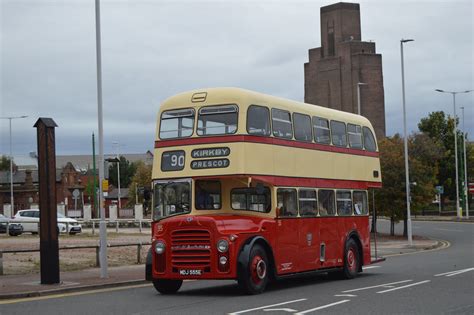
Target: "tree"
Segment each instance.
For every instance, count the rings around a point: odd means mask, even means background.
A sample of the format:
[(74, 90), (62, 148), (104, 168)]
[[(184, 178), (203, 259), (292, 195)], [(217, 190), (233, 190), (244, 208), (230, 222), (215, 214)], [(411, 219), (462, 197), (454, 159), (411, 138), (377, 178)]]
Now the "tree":
[[(382, 213), (390, 217), (391, 223), (391, 235), (394, 235), (394, 223), (404, 219), (405, 226), (404, 233), (405, 237), (407, 233), (406, 190), (404, 152), (403, 140), (397, 133), (395, 136), (382, 139), (379, 143), (380, 158), (383, 184), (383, 188), (376, 193), (378, 208)], [(435, 193), (436, 177), (438, 170), (438, 165), (439, 155), (442, 149), (429, 136), (422, 134), (413, 134), (409, 139), (408, 145), (409, 149), (409, 160), (410, 182), (417, 184), (411, 186), (411, 209), (416, 213), (431, 202)]]
[(150, 193), (151, 191), (151, 177), (152, 169), (151, 165), (146, 165), (144, 162), (140, 161), (135, 163), (136, 170), (131, 182), (129, 189), (129, 206), (131, 206), (135, 203), (136, 199), (137, 188), (143, 188), (143, 193), (138, 193), (138, 202), (143, 204), (145, 214), (147, 213), (150, 207), (151, 199)]
[[(136, 170), (136, 166), (134, 163), (130, 163), (124, 156), (120, 156), (120, 186), (123, 188), (129, 187), (129, 186), (134, 175)], [(117, 163), (113, 162), (109, 164), (109, 181), (113, 186), (118, 187), (117, 172)]]
[[(4, 155), (3, 154), (0, 158), (0, 171), (10, 171), (10, 158)], [(14, 162), (13, 164), (13, 169), (15, 170), (17, 167)]]
[[(454, 134), (454, 118), (451, 118), (448, 114), (447, 118), (443, 111), (431, 112), (428, 117), (422, 119), (418, 125), (419, 130), (430, 137), (435, 142), (441, 146), (439, 165), (439, 171), (437, 177), (437, 183), (444, 187), (444, 194), (451, 199), (456, 199), (455, 172), (455, 148), (453, 132)], [(462, 156), (462, 135), (458, 130), (458, 156)], [(444, 201), (442, 198), (442, 206), (444, 209)]]

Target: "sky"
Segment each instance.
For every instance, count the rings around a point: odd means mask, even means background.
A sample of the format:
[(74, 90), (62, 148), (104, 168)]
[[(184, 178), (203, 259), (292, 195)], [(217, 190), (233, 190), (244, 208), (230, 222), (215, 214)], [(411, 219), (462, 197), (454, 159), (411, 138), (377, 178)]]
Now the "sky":
[[(157, 114), (161, 102), (172, 95), (188, 90), (224, 86), (239, 87), (299, 101), (304, 100), (304, 63), (308, 61), (308, 49), (320, 46), (319, 7), (335, 3), (331, 1), (150, 1), (101, 0), (104, 149), (106, 154), (115, 152), (114, 140), (120, 142), (120, 152), (143, 153), (153, 148)], [(13, 155), (24, 155), (36, 150), (36, 130), (32, 127), (39, 117), (52, 117), (56, 123), (56, 154), (91, 154), (91, 133), (98, 133), (97, 104), (94, 0), (0, 0), (0, 117), (28, 115), (25, 119), (12, 120)], [(416, 40), (405, 45), (405, 66), (407, 121), (410, 132), (417, 131), (417, 122), (431, 112), (441, 110), (453, 115), (452, 95), (437, 93), (435, 89), (459, 91), (474, 89), (474, 5), (472, 0), (458, 1), (439, 0), (435, 1), (372, 0), (360, 2), (362, 40), (376, 42), (377, 53), (382, 53), (387, 135), (403, 132), (400, 57), (400, 38), (412, 38)], [(458, 115), (465, 106), (465, 127), (472, 141), (474, 132), (474, 93), (458, 95), (456, 99)], [(9, 120), (0, 120), (0, 154), (9, 154)]]

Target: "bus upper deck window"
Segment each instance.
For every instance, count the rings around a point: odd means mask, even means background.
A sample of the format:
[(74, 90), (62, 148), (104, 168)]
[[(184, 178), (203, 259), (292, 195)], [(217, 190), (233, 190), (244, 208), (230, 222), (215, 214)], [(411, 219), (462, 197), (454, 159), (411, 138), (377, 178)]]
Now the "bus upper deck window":
[(377, 149), (375, 139), (370, 129), (366, 127), (363, 127), (364, 145), (365, 149), (368, 151), (370, 151), (375, 152)]
[(248, 134), (255, 135), (259, 135), (266, 136), (270, 135), (271, 129), (270, 125), (270, 121), (269, 108), (262, 106), (252, 105), (248, 107), (247, 116), (247, 130)]
[(337, 121), (331, 121), (331, 127), (332, 141), (333, 145), (342, 147), (346, 147), (347, 145), (346, 127), (345, 123)]
[(217, 106), (210, 106), (202, 107), (199, 111), (197, 134), (201, 136), (206, 135), (232, 134), (237, 131), (238, 109), (236, 105), (219, 105)]
[(296, 113), (293, 114), (294, 126), (294, 135), (296, 140), (311, 142), (312, 140), (312, 135), (311, 120), (310, 116), (302, 114)]
[(362, 133), (361, 126), (352, 124), (348, 124), (347, 127), (348, 131), (349, 145), (352, 148), (362, 149)]
[(292, 128), (291, 114), (287, 111), (276, 109), (272, 109), (272, 117), (273, 131), (273, 135), (276, 137), (291, 139), (293, 135)]
[(194, 109), (181, 109), (177, 110), (171, 110), (163, 112), (161, 116), (160, 131), (159, 138), (164, 139), (190, 137), (193, 133), (195, 112)]
[(315, 142), (325, 144), (330, 144), (331, 138), (330, 140), (330, 136), (329, 121), (326, 119), (318, 117), (313, 117), (313, 125)]

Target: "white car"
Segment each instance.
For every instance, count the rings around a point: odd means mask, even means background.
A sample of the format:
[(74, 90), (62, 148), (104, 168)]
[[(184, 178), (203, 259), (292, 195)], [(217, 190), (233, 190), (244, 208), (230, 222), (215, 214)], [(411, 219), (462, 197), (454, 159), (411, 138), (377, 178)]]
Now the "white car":
[[(23, 232), (30, 232), (34, 234), (38, 233), (39, 221), (40, 214), (39, 209), (27, 209), (25, 210), (19, 210), (15, 215), (12, 222), (19, 223), (23, 226)], [(66, 217), (58, 212), (57, 214), (57, 220), (58, 232), (63, 233), (68, 233), (72, 235), (82, 232), (82, 228), (78, 221), (74, 219)]]

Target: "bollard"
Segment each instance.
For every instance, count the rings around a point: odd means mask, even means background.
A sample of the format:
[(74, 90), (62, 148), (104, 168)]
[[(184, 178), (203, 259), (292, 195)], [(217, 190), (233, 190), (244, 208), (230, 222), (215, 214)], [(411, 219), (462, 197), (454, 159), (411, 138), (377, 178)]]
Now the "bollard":
[(70, 233), (69, 232), (69, 224), (70, 223), (66, 222), (66, 234)]
[(4, 252), (0, 251), (0, 275), (4, 275), (3, 268), (3, 253)]
[(139, 220), (139, 232), (142, 233), (142, 220)]
[(6, 230), (6, 234), (8, 237), (9, 233), (9, 221), (5, 222), (7, 223)]
[(119, 227), (119, 223), (120, 222), (116, 221), (116, 233), (118, 233)]
[(137, 264), (141, 264), (141, 254), (142, 246), (141, 241), (137, 246)]
[(100, 248), (98, 245), (96, 248), (96, 267), (100, 267), (100, 257), (99, 259), (100, 253)]
[(94, 236), (95, 232), (95, 221), (92, 221), (92, 233)]

